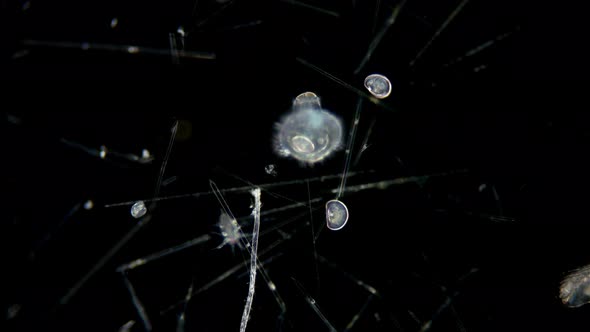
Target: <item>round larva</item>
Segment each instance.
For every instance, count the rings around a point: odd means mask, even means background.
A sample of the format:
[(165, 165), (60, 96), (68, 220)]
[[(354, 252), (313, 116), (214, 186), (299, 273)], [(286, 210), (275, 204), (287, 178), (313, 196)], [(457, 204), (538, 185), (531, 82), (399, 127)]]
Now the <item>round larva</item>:
[(327, 111), (321, 108), (320, 99), (313, 92), (305, 92), (296, 97), (293, 103), (292, 111), (281, 119), (276, 125), (275, 142), (274, 147), (277, 154), (284, 157), (291, 157), (305, 164), (313, 164), (324, 160), (335, 151), (339, 149), (341, 145), (343, 134), (342, 124), (339, 118)]

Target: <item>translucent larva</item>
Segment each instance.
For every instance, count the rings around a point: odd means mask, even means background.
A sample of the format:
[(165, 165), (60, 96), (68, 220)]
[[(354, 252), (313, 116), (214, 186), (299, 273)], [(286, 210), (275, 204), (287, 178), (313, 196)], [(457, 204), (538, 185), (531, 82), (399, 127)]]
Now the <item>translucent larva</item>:
[(323, 160), (341, 147), (342, 141), (342, 125), (341, 120), (329, 112), (321, 108), (320, 99), (312, 92), (301, 93), (294, 101), (293, 104), (292, 112), (286, 115), (281, 122), (276, 125), (275, 146), (275, 150), (280, 156), (291, 157), (305, 163), (312, 164)]
[(392, 89), (391, 84), (388, 78), (382, 75), (378, 74), (373, 74), (366, 77), (364, 83), (365, 88), (374, 96), (379, 99), (383, 99), (389, 96)]
[(236, 245), (241, 248), (240, 242), (242, 238), (242, 233), (239, 225), (236, 219), (233, 218), (224, 212), (221, 212), (217, 225), (221, 234), (223, 237), (223, 242), (217, 247), (220, 248), (227, 244), (231, 246), (232, 250)]
[(329, 230), (339, 230), (345, 226), (347, 222), (349, 217), (348, 210), (345, 204), (338, 200), (331, 200), (326, 203), (326, 224)]

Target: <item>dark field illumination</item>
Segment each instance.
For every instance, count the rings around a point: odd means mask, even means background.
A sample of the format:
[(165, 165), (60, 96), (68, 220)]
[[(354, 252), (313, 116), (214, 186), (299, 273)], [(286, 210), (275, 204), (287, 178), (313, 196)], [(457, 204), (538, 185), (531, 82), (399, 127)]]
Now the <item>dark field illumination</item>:
[(315, 0), (217, 1), (30, 1), (2, 2), (2, 109), (0, 113), (3, 205), (0, 231), (3, 250), (2, 302), (8, 331), (587, 331), (590, 314), (590, 252), (585, 239), (588, 229), (590, 120), (584, 80), (588, 77), (585, 11), (565, 5), (523, 1), (414, 0), (326, 1)]

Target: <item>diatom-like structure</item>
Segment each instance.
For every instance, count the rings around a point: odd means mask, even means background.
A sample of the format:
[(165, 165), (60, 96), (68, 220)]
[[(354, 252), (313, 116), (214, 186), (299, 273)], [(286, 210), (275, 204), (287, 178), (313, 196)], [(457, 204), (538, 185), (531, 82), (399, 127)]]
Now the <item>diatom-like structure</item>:
[(304, 163), (312, 164), (323, 160), (335, 151), (342, 146), (343, 130), (341, 120), (329, 112), (321, 108), (320, 99), (313, 92), (306, 92), (301, 94), (294, 100), (292, 112), (286, 115), (281, 122), (276, 125), (275, 146), (275, 150), (279, 155), (296, 159)]

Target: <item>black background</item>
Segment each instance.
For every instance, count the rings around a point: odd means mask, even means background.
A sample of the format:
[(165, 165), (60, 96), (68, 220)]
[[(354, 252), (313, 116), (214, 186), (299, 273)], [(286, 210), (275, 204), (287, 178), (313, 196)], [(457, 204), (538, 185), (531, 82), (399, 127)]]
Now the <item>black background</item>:
[[(321, 98), (323, 107), (340, 116), (349, 131), (359, 95), (297, 61), (303, 58), (364, 92), (363, 77), (376, 71), (390, 78), (394, 89), (382, 108), (364, 99), (353, 155), (354, 160), (374, 120), (367, 148), (351, 170), (370, 172), (350, 179), (349, 186), (389, 179), (467, 170), (460, 174), (432, 177), (426, 181), (344, 194), (351, 220), (339, 232), (320, 231), (316, 252), (339, 266), (338, 271), (314, 259), (310, 218), (317, 233), (324, 221), (323, 202), (333, 197), (340, 180), (308, 183), (304, 181), (262, 192), (263, 211), (320, 197), (311, 216), (306, 208), (294, 209), (262, 219), (261, 231), (295, 218), (280, 230), (294, 236), (261, 260), (279, 254), (266, 268), (288, 308), (282, 322), (278, 305), (259, 276), (248, 330), (327, 330), (292, 279), (298, 280), (336, 329), (342, 331), (367, 300), (368, 293), (345, 277), (343, 270), (379, 290), (380, 297), (371, 302), (353, 329), (372, 331), (415, 331), (430, 319), (448, 295), (457, 294), (432, 324), (432, 331), (586, 331), (588, 308), (569, 309), (560, 304), (558, 283), (568, 271), (590, 263), (586, 242), (590, 129), (584, 81), (588, 72), (583, 44), (585, 29), (583, 10), (569, 5), (519, 1), (470, 1), (413, 66), (408, 65), (460, 2), (409, 0), (362, 72), (353, 74), (375, 35), (398, 2), (392, 1), (306, 1), (339, 15), (331, 15), (281, 1), (184, 1), (64, 2), (3, 2), (3, 46), (3, 107), (1, 123), (4, 203), (2, 220), (3, 276), (2, 297), (9, 327), (17, 331), (42, 329), (114, 331), (129, 320), (138, 321), (133, 330), (143, 329), (116, 266), (207, 233), (213, 240), (129, 272), (129, 276), (157, 331), (174, 330), (179, 309), (160, 316), (162, 309), (183, 298), (193, 278), (196, 289), (248, 257), (237, 248), (214, 249), (222, 240), (215, 225), (221, 207), (213, 196), (164, 200), (151, 211), (153, 218), (80, 289), (66, 306), (58, 301), (138, 221), (129, 215), (129, 206), (106, 208), (105, 204), (152, 198), (175, 120), (180, 124), (163, 179), (177, 178), (160, 189), (160, 196), (210, 191), (209, 179), (225, 188), (309, 178), (342, 172), (345, 154), (342, 149), (324, 162), (309, 167), (277, 156), (272, 149), (274, 126), (300, 92), (313, 91)], [(187, 309), (186, 331), (238, 330), (249, 278), (242, 271), (192, 299)], [(170, 56), (26, 45), (26, 40), (142, 46), (169, 50), (168, 36), (182, 25), (187, 32), (185, 50), (215, 52), (216, 60), (182, 59), (174, 65)], [(138, 154), (146, 148), (155, 156), (153, 163), (139, 164), (108, 154), (105, 160), (65, 144), (65, 140), (93, 149)], [(248, 193), (225, 195), (235, 215), (248, 216), (252, 199)], [(509, 36), (477, 54), (451, 66), (444, 65), (483, 43), (510, 32)], [(275, 230), (260, 238), (260, 251), (282, 236)], [(88, 200), (95, 202), (92, 210), (75, 209)], [(277, 176), (264, 172), (269, 164), (276, 165)], [(248, 234), (253, 224), (247, 219), (242, 226)], [(109, 24), (116, 17), (119, 23), (114, 29)], [(10, 309), (21, 308), (10, 317)]]

